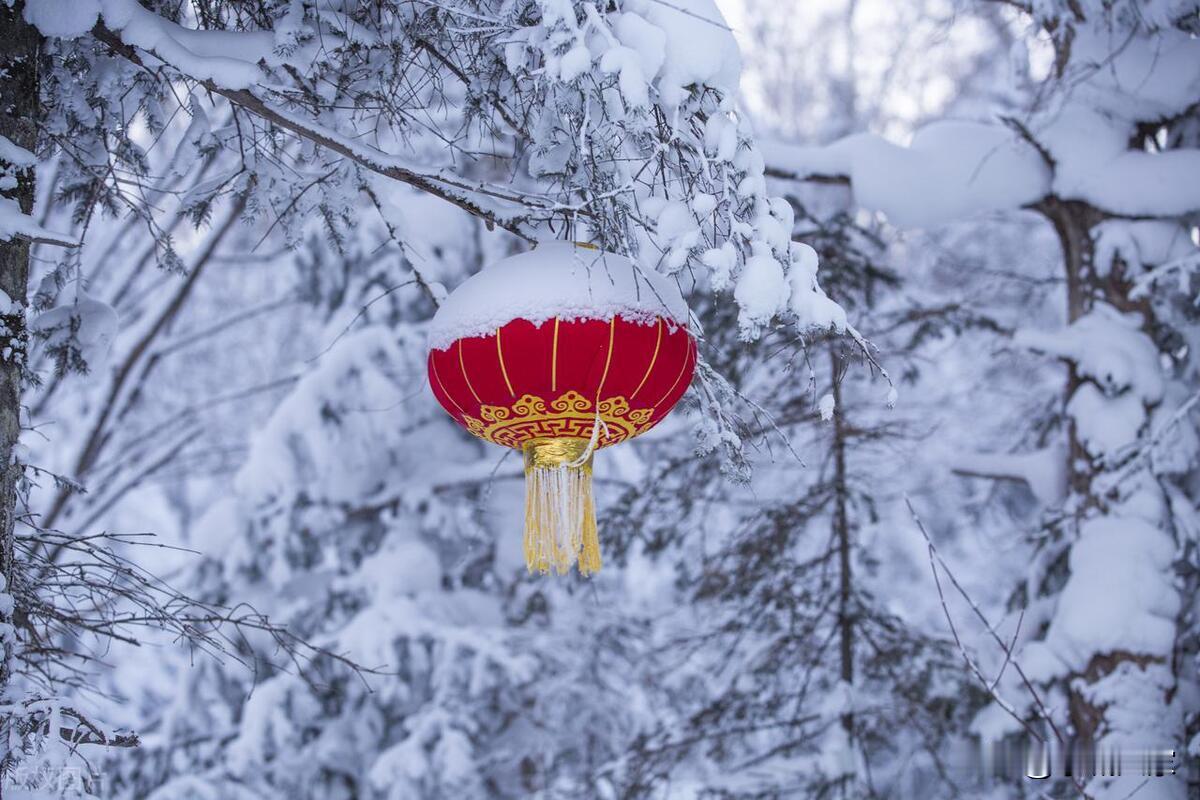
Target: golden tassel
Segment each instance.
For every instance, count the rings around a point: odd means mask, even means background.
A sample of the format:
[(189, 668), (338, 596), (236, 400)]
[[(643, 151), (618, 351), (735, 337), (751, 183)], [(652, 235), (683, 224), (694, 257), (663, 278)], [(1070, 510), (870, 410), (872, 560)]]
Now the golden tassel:
[(552, 568), (560, 575), (566, 574), (575, 563), (583, 576), (598, 573), (601, 564), (592, 488), (592, 454), (587, 439), (539, 438), (524, 443), (524, 457), (526, 481), (526, 513), (524, 548), (528, 570), (548, 574)]

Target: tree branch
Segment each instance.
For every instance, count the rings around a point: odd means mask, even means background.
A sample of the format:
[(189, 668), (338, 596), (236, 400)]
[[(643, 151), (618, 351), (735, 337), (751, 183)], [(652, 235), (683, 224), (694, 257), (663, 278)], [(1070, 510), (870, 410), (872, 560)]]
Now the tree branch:
[[(396, 163), (394, 157), (373, 148), (352, 145), (341, 136), (316, 124), (297, 118), (269, 105), (250, 91), (225, 88), (208, 79), (196, 79), (199, 85), (264, 120), (340, 155), (373, 172), (410, 185), (444, 200), (483, 220), (490, 227), (499, 227), (530, 243), (536, 240), (522, 228), (519, 220), (502, 216), (470, 199), (467, 194), (483, 194), (543, 211), (550, 211), (551, 207), (531, 204), (530, 199), (500, 192), (481, 185), (475, 186), (446, 176), (423, 173)], [(93, 36), (119, 55), (141, 66), (146, 67), (136, 48), (125, 43), (116, 33), (98, 21), (92, 31)], [(148, 51), (156, 58), (169, 65), (168, 61), (152, 51)], [(173, 69), (185, 75), (184, 71), (172, 65)]]
[(849, 176), (837, 174), (801, 173), (795, 171), (767, 165), (764, 170), (764, 174), (768, 177), (784, 180), (830, 185), (850, 186), (851, 182)]

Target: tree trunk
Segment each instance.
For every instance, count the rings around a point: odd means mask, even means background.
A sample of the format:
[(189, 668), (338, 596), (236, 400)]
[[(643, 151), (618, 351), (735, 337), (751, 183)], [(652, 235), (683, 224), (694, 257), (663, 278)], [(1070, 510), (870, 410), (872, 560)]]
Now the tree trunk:
[[(1067, 324), (1071, 324), (1090, 311), (1092, 304), (1091, 284), (1095, 277), (1094, 260), (1094, 245), (1091, 238), (1091, 227), (1102, 219), (1097, 212), (1086, 204), (1074, 201), (1064, 201), (1051, 197), (1042, 202), (1041, 211), (1053, 225), (1061, 245), (1067, 291)], [(1090, 459), (1077, 435), (1074, 422), (1067, 419), (1068, 434), (1067, 467), (1068, 484), (1072, 492), (1081, 497), (1087, 497), (1091, 491), (1092, 471), (1087, 465)], [(1082, 382), (1074, 363), (1068, 365), (1068, 374), (1065, 389), (1064, 401), (1069, 401)]]
[[(21, 429), (21, 394), (26, 338), (24, 308), (28, 282), (30, 245), (27, 241), (0, 241), (0, 288), (11, 300), (10, 313), (0, 314), (0, 353), (4, 354), (0, 359), (0, 573), (8, 593), (15, 596), (14, 585), (19, 579), (14, 566), (14, 535), (17, 513), (18, 488), (24, 474), (15, 452)], [(11, 7), (0, 2), (0, 134), (19, 147), (33, 151), (36, 145), (41, 37), (33, 27), (23, 21), (23, 0), (19, 0)], [(16, 170), (12, 165), (2, 164), (16, 172), (16, 186), (3, 190), (3, 195), (17, 201), (22, 212), (31, 213), (34, 201), (35, 178), (33, 169)], [(11, 607), (5, 607), (0, 622), (7, 634), (0, 666), (0, 697), (6, 692), (11, 672), (10, 659), (15, 638), (12, 626), (16, 614)], [(0, 762), (0, 798), (3, 793), (3, 777), (10, 760), (6, 751)]]
[[(833, 424), (834, 430), (835, 504), (833, 522), (839, 557), (839, 611), (838, 616), (840, 647), (840, 679), (848, 684), (852, 684), (854, 672), (853, 666), (854, 624), (852, 609), (852, 578), (850, 552), (851, 548), (849, 519), (846, 453), (847, 435), (840, 383), (841, 366), (836, 351), (831, 347), (830, 354), (834, 408)], [(842, 724), (848, 734), (852, 734), (853, 724), (852, 714), (847, 713), (842, 716)]]
[[(1170, 709), (1176, 681), (1169, 657), (1164, 653), (1140, 652), (1135, 648), (1092, 653), (1087, 665), (1070, 675), (1065, 682), (1069, 718), (1076, 738), (1092, 743), (1115, 735), (1118, 741), (1140, 731), (1162, 737), (1161, 741), (1137, 742), (1141, 747), (1174, 746), (1178, 735)], [(1053, 224), (1062, 247), (1067, 288), (1067, 317), (1070, 324), (1091, 311), (1097, 302), (1104, 302), (1123, 312), (1138, 311), (1144, 316), (1143, 332), (1151, 334), (1154, 328), (1153, 309), (1147, 301), (1130, 298), (1131, 285), (1121, 263), (1096, 265), (1093, 240), (1094, 229), (1105, 217), (1098, 209), (1078, 201), (1066, 202), (1051, 198), (1043, 203), (1042, 211)], [(1084, 520), (1105, 517), (1123, 523), (1128, 519), (1131, 536), (1170, 530), (1169, 520), (1135, 504), (1131, 506), (1109, 489), (1104, 497), (1100, 478), (1105, 468), (1102, 459), (1091, 457), (1077, 435), (1075, 422), (1068, 420), (1069, 451), (1067, 467), (1075, 510), (1072, 529), (1064, 532), (1078, 546)], [(1077, 390), (1089, 379), (1071, 365), (1064, 399), (1069, 402)], [(1155, 784), (1146, 797), (1174, 797), (1175, 785)], [(1139, 573), (1106, 575), (1117, 586), (1137, 580)], [(1108, 788), (1119, 797), (1128, 787), (1114, 785)], [(1148, 521), (1154, 526), (1146, 530), (1140, 527)], [(1147, 420), (1154, 409), (1146, 406)], [(1096, 796), (1112, 796), (1109, 790)]]

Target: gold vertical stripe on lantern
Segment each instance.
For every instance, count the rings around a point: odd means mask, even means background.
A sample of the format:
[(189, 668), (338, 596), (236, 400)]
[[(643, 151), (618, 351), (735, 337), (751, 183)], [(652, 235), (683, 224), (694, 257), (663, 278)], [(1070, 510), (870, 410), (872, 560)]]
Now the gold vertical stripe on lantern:
[(592, 454), (589, 440), (538, 438), (525, 443), (523, 448), (526, 480), (526, 512), (524, 549), (528, 570), (547, 574), (553, 569), (559, 574), (566, 574), (574, 562), (583, 576), (599, 572), (601, 564), (592, 487)]

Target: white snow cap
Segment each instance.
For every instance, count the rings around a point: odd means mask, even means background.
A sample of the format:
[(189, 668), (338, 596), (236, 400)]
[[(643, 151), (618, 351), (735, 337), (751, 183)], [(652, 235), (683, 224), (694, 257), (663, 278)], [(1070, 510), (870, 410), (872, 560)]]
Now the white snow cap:
[(565, 320), (622, 318), (648, 323), (659, 317), (686, 327), (689, 310), (675, 282), (656, 272), (635, 266), (627, 257), (559, 241), (541, 243), (533, 251), (506, 258), (474, 274), (451, 293), (433, 317), (429, 330), (430, 349), (446, 349), (457, 339), (488, 335), (514, 319), (525, 319), (537, 325), (556, 317)]

